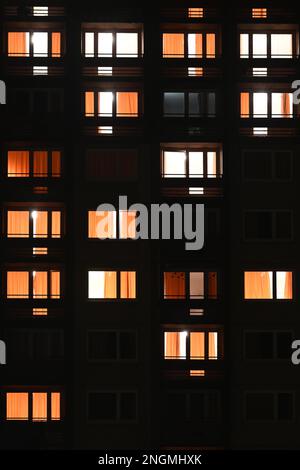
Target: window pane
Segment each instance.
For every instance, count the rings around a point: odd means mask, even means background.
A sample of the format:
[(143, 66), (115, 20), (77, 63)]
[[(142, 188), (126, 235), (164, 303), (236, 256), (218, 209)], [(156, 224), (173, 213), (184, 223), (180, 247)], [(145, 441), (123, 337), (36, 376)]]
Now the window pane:
[(204, 155), (203, 152), (189, 152), (189, 177), (202, 177), (204, 176), (204, 172), (203, 159)]
[(291, 58), (293, 54), (293, 47), (292, 34), (271, 34), (271, 56), (274, 58)]
[(116, 52), (117, 56), (126, 57), (137, 57), (138, 55), (138, 33), (117, 33), (116, 36)]
[(29, 238), (29, 211), (7, 211), (7, 234), (8, 238)]
[(202, 34), (196, 33), (197, 34), (191, 33), (189, 34), (188, 35), (188, 57), (192, 58), (197, 57), (199, 57), (198, 58), (203, 56), (203, 38)]
[[(85, 116), (94, 116), (95, 112), (94, 96), (94, 92), (90, 91), (86, 91), (88, 92), (85, 92)], [(100, 100), (100, 95), (99, 97), (99, 102)], [(99, 110), (100, 112), (100, 107)]]
[(94, 55), (94, 33), (92, 32), (86, 32), (85, 35), (85, 56), (88, 57), (93, 57)]
[(126, 299), (132, 299), (136, 298), (136, 273), (133, 271), (121, 271), (120, 276), (120, 292), (121, 298)]
[(120, 359), (126, 360), (135, 359), (136, 357), (136, 334), (132, 332), (120, 332), (119, 337), (119, 349)]
[(218, 359), (218, 333), (216, 332), (209, 332), (208, 335), (208, 346), (209, 350), (208, 353), (208, 357), (210, 360), (214, 360)]
[(113, 34), (111, 33), (98, 33), (98, 56), (101, 57), (112, 57), (113, 36)]
[(7, 298), (29, 298), (29, 273), (25, 271), (8, 271), (7, 274)]
[(32, 396), (32, 417), (33, 421), (46, 421), (47, 419), (47, 393), (33, 393)]
[(96, 360), (117, 360), (117, 337), (115, 332), (103, 332), (97, 331), (95, 332), (89, 332), (88, 337), (88, 355), (89, 359)]
[(60, 420), (61, 416), (60, 403), (61, 394), (58, 392), (55, 392), (51, 393), (51, 420)]
[(192, 116), (203, 116), (205, 111), (205, 103), (206, 95), (203, 91), (199, 93), (189, 93), (189, 115)]
[(42, 298), (47, 298), (48, 292), (48, 275), (46, 271), (33, 271), (32, 275), (33, 279), (33, 298), (35, 299), (39, 298), (44, 299)]
[(203, 332), (191, 332), (190, 335), (190, 359), (200, 360), (204, 360), (205, 358), (205, 333)]
[(244, 299), (273, 299), (273, 272), (244, 272)]
[(36, 177), (43, 177), (48, 176), (48, 152), (46, 151), (34, 151), (33, 154), (33, 175)]
[(136, 234), (136, 212), (134, 211), (126, 211), (120, 210), (119, 213), (119, 235), (121, 239), (135, 238)]
[(277, 399), (277, 406), (278, 420), (283, 420), (287, 421), (293, 419), (293, 395), (290, 393), (279, 393)]
[(33, 32), (32, 35), (33, 51), (33, 55), (36, 57), (44, 57), (48, 56), (48, 33), (46, 32)]
[(15, 56), (24, 57), (29, 56), (29, 32), (8, 32), (8, 55), (11, 56)]
[(186, 359), (186, 344), (187, 332), (164, 332), (164, 359)]
[(177, 177), (175, 178), (181, 177), (181, 178), (186, 176), (186, 152), (182, 151), (163, 151), (163, 166), (164, 172), (163, 176), (166, 177)]
[(163, 57), (174, 58), (180, 58), (184, 57), (184, 34), (180, 33), (164, 33), (163, 36)]
[(106, 238), (111, 239), (116, 238), (116, 211), (88, 211), (88, 238), (101, 238), (105, 239)]
[(293, 115), (293, 97), (292, 93), (272, 93), (272, 118), (281, 117), (279, 118), (284, 117), (291, 118)]
[(268, 115), (268, 94), (266, 93), (253, 93), (253, 117), (260, 118), (266, 118)]
[(89, 299), (112, 299), (116, 298), (116, 271), (89, 271), (88, 276), (88, 295)]
[(28, 420), (28, 393), (15, 393), (6, 393), (6, 420)]
[(254, 393), (246, 395), (246, 420), (256, 420), (260, 421), (273, 420), (275, 416), (274, 409), (274, 395), (271, 393)]
[(138, 93), (136, 92), (117, 92), (116, 96), (117, 102), (117, 116), (120, 117), (137, 117), (138, 115)]
[(217, 176), (217, 156), (216, 152), (207, 152), (207, 176), (208, 178)]
[(256, 58), (266, 58), (267, 56), (267, 34), (253, 34), (253, 57)]
[(28, 177), (29, 175), (29, 152), (27, 151), (8, 151), (8, 156), (7, 173), (8, 177)]
[(190, 298), (197, 299), (203, 299), (204, 297), (204, 273), (202, 272), (191, 272), (190, 275)]
[(117, 408), (116, 393), (89, 393), (88, 410), (88, 418), (91, 420), (115, 420), (117, 416)]
[(276, 298), (279, 299), (292, 299), (293, 297), (293, 283), (292, 272), (278, 272), (280, 271), (276, 272)]
[(185, 272), (164, 272), (164, 299), (185, 299)]
[(108, 116), (108, 117), (112, 116), (113, 106), (113, 93), (111, 92), (99, 92), (98, 95), (98, 115), (101, 116)]
[(48, 212), (46, 211), (33, 211), (32, 210), (31, 215), (33, 222), (33, 237), (36, 238), (47, 238), (48, 234)]
[(184, 114), (184, 93), (182, 93), (164, 92), (164, 115), (167, 116), (183, 116)]
[(249, 34), (240, 34), (240, 57), (243, 58), (248, 58), (249, 56)]
[(60, 272), (58, 271), (51, 271), (50, 275), (51, 283), (51, 297), (52, 299), (56, 299), (60, 298)]
[(59, 32), (53, 32), (51, 33), (52, 45), (52, 57), (60, 57), (61, 55), (61, 33)]
[(120, 394), (120, 419), (123, 420), (135, 420), (136, 418), (136, 397), (135, 393), (124, 393), (124, 392)]

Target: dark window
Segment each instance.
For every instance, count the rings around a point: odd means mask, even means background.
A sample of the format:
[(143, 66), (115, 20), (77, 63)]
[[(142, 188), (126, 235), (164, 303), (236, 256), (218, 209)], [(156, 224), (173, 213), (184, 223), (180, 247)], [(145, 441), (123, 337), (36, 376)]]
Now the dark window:
[(277, 179), (281, 179), (285, 180), (290, 178), (291, 176), (291, 153), (289, 152), (282, 152), (277, 151), (276, 153), (275, 151), (275, 176)]
[(250, 421), (289, 421), (293, 419), (294, 407), (293, 394), (289, 392), (269, 392), (265, 393), (255, 392), (246, 394), (246, 419)]
[(119, 349), (120, 359), (129, 360), (135, 359), (136, 357), (136, 334), (133, 332), (120, 332), (119, 337)]
[(287, 421), (292, 420), (293, 416), (293, 398), (292, 394), (288, 393), (279, 393), (278, 396), (278, 405), (277, 403), (278, 411), (278, 420)]
[(276, 348), (277, 358), (280, 359), (290, 359), (291, 355), (292, 334), (289, 332), (278, 332), (276, 335)]
[(117, 399), (116, 394), (112, 393), (89, 393), (88, 412), (88, 418), (92, 420), (116, 420), (117, 414)]
[(95, 149), (91, 150), (88, 150), (86, 156), (86, 173), (87, 179), (92, 181), (107, 180), (131, 180), (136, 179), (138, 171), (137, 164), (138, 166), (138, 154), (136, 149)]
[(185, 100), (184, 93), (169, 92), (165, 92), (167, 93), (164, 93), (164, 112), (165, 116), (171, 115), (174, 116), (180, 116), (184, 115), (185, 111)]
[(245, 334), (245, 355), (247, 359), (272, 359), (273, 355), (273, 332), (251, 332)]
[(245, 213), (245, 238), (249, 240), (253, 239), (268, 240), (273, 240), (292, 239), (292, 215), (290, 211), (250, 211)]
[(292, 152), (288, 151), (245, 151), (243, 155), (244, 163), (244, 176), (246, 179), (261, 180), (289, 180), (292, 176)]
[(101, 360), (113, 360), (117, 359), (117, 336), (115, 332), (102, 332), (96, 331), (98, 332), (89, 332), (88, 337), (88, 356), (90, 359)]
[(120, 394), (120, 420), (132, 421), (136, 419), (136, 395), (133, 393), (125, 393), (125, 392)]

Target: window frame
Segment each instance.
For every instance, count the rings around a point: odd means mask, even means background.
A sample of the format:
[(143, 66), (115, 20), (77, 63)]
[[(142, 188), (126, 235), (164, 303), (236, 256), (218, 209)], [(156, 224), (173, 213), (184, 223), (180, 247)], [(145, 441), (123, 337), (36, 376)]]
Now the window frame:
[[(64, 299), (64, 286), (63, 279), (64, 279), (62, 267), (50, 267), (44, 266), (43, 269), (37, 267), (36, 270), (33, 266), (31, 269), (10, 267), (6, 268), (3, 272), (3, 281), (4, 297), (5, 301), (32, 301), (36, 302), (53, 301), (60, 301)], [(8, 297), (7, 286), (7, 272), (23, 272), (28, 273), (27, 297)], [(33, 272), (47, 272), (47, 295), (42, 297), (34, 297), (33, 286)], [(52, 272), (59, 272), (60, 276), (59, 278), (60, 282), (59, 297), (55, 297), (51, 292), (52, 288), (51, 275)]]
[[(184, 31), (176, 29), (171, 31), (162, 31), (160, 35), (161, 37), (161, 53), (160, 57), (163, 59), (176, 59), (174, 60), (183, 59), (195, 59), (214, 60), (218, 58), (219, 54), (219, 45), (218, 43), (219, 35), (217, 30), (212, 31), (209, 29), (201, 29), (201, 31), (197, 30), (186, 30)], [(184, 47), (183, 54), (176, 57), (165, 56), (163, 50), (164, 34), (183, 34), (183, 41)], [(189, 55), (188, 34), (202, 34), (202, 55)], [(214, 34), (215, 38), (215, 52), (213, 56), (207, 55), (207, 34)]]
[[(257, 268), (245, 268), (242, 273), (242, 281), (243, 285), (242, 294), (242, 302), (263, 302), (272, 303), (284, 302), (295, 303), (296, 299), (296, 294), (295, 296), (296, 288), (296, 272), (294, 268), (285, 268), (281, 269), (279, 268), (264, 270), (259, 267)], [(255, 272), (259, 273), (264, 272), (272, 272), (272, 298), (245, 298), (245, 272)], [(276, 277), (277, 272), (287, 272), (285, 273), (292, 272), (292, 298), (277, 298), (277, 275)]]
[[(299, 52), (297, 54), (297, 49), (299, 50), (299, 46), (297, 47), (297, 29), (290, 28), (285, 30), (278, 30), (268, 29), (268, 26), (262, 30), (263, 29), (253, 29), (247, 28), (238, 31), (238, 36), (237, 41), (238, 45), (238, 55), (239, 59), (254, 60), (258, 59), (259, 60), (275, 59), (280, 60), (291, 60), (296, 58), (299, 56)], [(292, 35), (292, 52), (291, 56), (287, 56), (273, 57), (271, 53), (271, 34), (288, 34)], [(253, 34), (265, 34), (267, 37), (266, 45), (267, 43), (267, 49), (266, 56), (260, 57), (253, 57)], [(248, 54), (245, 56), (241, 56), (240, 37), (241, 34), (248, 34)]]
[[(102, 268), (89, 268), (87, 271), (87, 288), (86, 293), (87, 291), (86, 300), (89, 302), (127, 302), (137, 302), (139, 299), (139, 279), (137, 267), (133, 268), (129, 267), (125, 268), (117, 268), (119, 269), (106, 267)], [(97, 271), (104, 272), (116, 272), (116, 298), (89, 298), (89, 272), (99, 272)], [(135, 298), (121, 298), (121, 272), (135, 272)]]
[[(82, 103), (83, 115), (85, 119), (111, 119), (115, 120), (120, 119), (140, 119), (143, 115), (143, 108), (142, 106), (143, 102), (142, 91), (139, 86), (133, 88), (129, 86), (128, 87), (119, 89), (85, 89), (82, 95)], [(123, 115), (117, 114), (117, 93), (137, 93), (137, 114)], [(113, 97), (112, 102), (112, 113), (107, 115), (103, 115), (99, 114), (99, 94), (105, 92), (112, 93)], [(93, 93), (93, 102), (94, 114), (86, 114), (86, 94), (91, 92)]]
[[(167, 268), (162, 271), (161, 278), (161, 283), (162, 287), (161, 292), (161, 300), (166, 301), (172, 301), (179, 302), (177, 301), (200, 302), (212, 300), (220, 300), (220, 271), (217, 269), (214, 270), (205, 268), (201, 270), (186, 270), (182, 269), (166, 270)], [(164, 275), (166, 272), (177, 273), (184, 273), (185, 277), (185, 296), (180, 298), (171, 298), (165, 297), (164, 291), (165, 287), (164, 280), (165, 282)], [(190, 297), (190, 273), (204, 273), (204, 294), (203, 298), (196, 298)], [(209, 285), (208, 278), (209, 273), (216, 273), (217, 290), (216, 297), (208, 297), (208, 289)]]
[[(50, 24), (46, 26), (44, 24), (42, 30), (39, 28), (33, 29), (31, 25), (31, 27), (26, 29), (18, 27), (14, 27), (14, 31), (11, 31), (8, 29), (5, 30), (5, 53), (7, 58), (20, 59), (28, 58), (35, 59), (48, 59), (53, 60), (60, 59), (64, 58), (66, 51), (66, 47), (65, 30), (60, 27), (56, 28)], [(29, 54), (20, 56), (16, 55), (8, 55), (8, 33), (29, 33)], [(42, 56), (38, 55), (36, 57), (33, 53), (33, 37), (32, 37), (34, 33), (47, 33), (48, 37), (48, 50), (47, 55)], [(60, 33), (60, 56), (52, 56), (52, 33)]]
[[(64, 175), (64, 153), (62, 149), (54, 148), (43, 149), (33, 148), (32, 147), (23, 149), (24, 148), (18, 148), (10, 147), (5, 149), (5, 164), (4, 177), (8, 180), (17, 181), (21, 178), (26, 178), (25, 182), (29, 179), (39, 179), (42, 181), (51, 180), (49, 179), (60, 180)], [(8, 152), (19, 152), (18, 151), (29, 152), (29, 175), (21, 176), (9, 176), (8, 171), (9, 159)], [(34, 152), (47, 152), (47, 164), (48, 168), (47, 175), (43, 176), (34, 176)], [(59, 152), (60, 156), (60, 174), (52, 174), (52, 152)]]
[[(98, 29), (87, 27), (82, 28), (81, 34), (82, 52), (82, 56), (86, 59), (100, 58), (105, 60), (106, 59), (138, 59), (143, 58), (144, 53), (143, 40), (143, 29), (142, 25), (135, 29), (127, 29), (123, 27), (117, 28), (115, 27), (107, 29)], [(137, 43), (138, 48), (136, 56), (129, 57), (120, 55), (122, 56), (117, 55), (116, 44), (117, 44), (116, 37), (117, 33), (136, 33), (138, 38)], [(112, 55), (103, 56), (98, 54), (98, 33), (112, 33)], [(86, 40), (85, 33), (93, 33), (94, 37), (94, 55), (86, 55)]]
[[(64, 421), (64, 414), (65, 409), (64, 394), (63, 389), (49, 386), (46, 390), (38, 388), (25, 386), (26, 387), (19, 388), (13, 387), (15, 388), (8, 387), (3, 390), (3, 394), (4, 422), (15, 422), (40, 423), (49, 423), (60, 422)], [(28, 397), (28, 419), (7, 419), (7, 413), (6, 409), (7, 405), (7, 393), (27, 393)], [(33, 393), (47, 393), (47, 419), (43, 420), (37, 420), (33, 419)], [(60, 393), (60, 419), (52, 419), (51, 393)]]
[[(194, 119), (198, 118), (205, 119), (209, 119), (207, 118), (213, 119), (217, 117), (218, 113), (218, 94), (216, 89), (203, 89), (201, 90), (193, 90), (185, 91), (187, 90), (182, 91), (174, 90), (164, 90), (162, 93), (162, 114), (163, 118), (171, 119), (176, 118), (183, 118)], [(173, 113), (175, 114), (165, 114), (165, 93), (182, 94), (184, 97), (184, 114)], [(189, 111), (190, 106), (189, 101), (189, 94), (198, 94), (203, 93), (205, 97), (204, 110), (202, 114), (190, 114)], [(214, 94), (214, 114), (208, 114), (208, 107), (209, 109), (208, 103), (209, 94)]]
[[(192, 363), (200, 361), (200, 363), (215, 361), (221, 361), (224, 357), (223, 347), (224, 335), (224, 330), (219, 326), (207, 326), (203, 325), (201, 329), (191, 329), (190, 325), (179, 328), (177, 324), (173, 327), (169, 326), (162, 330), (162, 352), (161, 356), (163, 360), (168, 362), (177, 361), (185, 361), (189, 363)], [(165, 356), (165, 333), (183, 333), (186, 332), (186, 344), (185, 342), (186, 353), (185, 357), (181, 356), (181, 357), (172, 356), (168, 357)], [(191, 357), (191, 333), (204, 333), (204, 357)], [(209, 333), (217, 333), (217, 357), (209, 357)]]
[[(46, 207), (40, 206), (36, 207), (32, 207), (13, 205), (15, 206), (7, 206), (3, 209), (2, 213), (3, 227), (3, 236), (7, 239), (28, 239), (33, 241), (38, 240), (61, 240), (65, 235), (65, 213), (62, 207), (54, 208), (56, 207)], [(8, 212), (29, 212), (29, 230), (28, 235), (24, 236), (13, 236), (14, 234), (9, 236), (8, 231)], [(44, 236), (34, 236), (33, 229), (33, 220), (32, 213), (36, 211), (37, 212), (47, 212), (47, 234)], [(52, 236), (52, 212), (60, 212), (60, 232), (59, 236)]]
[[(285, 115), (283, 114), (272, 114), (272, 94), (284, 94), (293, 95), (292, 91), (283, 91), (274, 89), (272, 90), (269, 88), (265, 89), (252, 89), (240, 90), (239, 97), (239, 118), (244, 120), (245, 119), (257, 119), (261, 120), (266, 119), (289, 119), (294, 120), (299, 117), (299, 105), (293, 103), (293, 98), (291, 102), (292, 108), (292, 114)], [(254, 94), (261, 94), (267, 94), (267, 112), (265, 116), (265, 114), (259, 115), (254, 114)], [(249, 114), (242, 114), (241, 103), (241, 97), (242, 93), (247, 93), (249, 97)]]

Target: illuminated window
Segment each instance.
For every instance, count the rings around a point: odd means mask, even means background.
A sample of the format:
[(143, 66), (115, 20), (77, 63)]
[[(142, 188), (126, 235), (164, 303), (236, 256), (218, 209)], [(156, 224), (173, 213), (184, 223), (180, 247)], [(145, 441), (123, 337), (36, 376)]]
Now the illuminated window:
[(84, 53), (85, 57), (104, 57), (135, 58), (142, 55), (142, 47), (140, 43), (141, 34), (136, 32), (101, 32), (97, 33), (93, 32), (84, 32)]
[(218, 347), (219, 335), (218, 331), (164, 331), (164, 359), (186, 359), (188, 358), (192, 360), (216, 360), (220, 358)]
[(223, 166), (222, 163), (222, 155), (220, 151), (212, 150), (206, 150), (202, 151), (198, 150), (189, 151), (185, 150), (173, 150), (163, 150), (162, 155), (162, 176), (165, 178), (213, 178), (222, 177)]
[(280, 299), (291, 300), (293, 297), (293, 273), (284, 271), (254, 272), (246, 271), (244, 274), (244, 299)]
[[(256, 118), (291, 118), (294, 116), (293, 103), (293, 93), (277, 92), (240, 92), (240, 114), (241, 118), (247, 118), (251, 117)], [(269, 102), (271, 109), (269, 113)]]
[(193, 377), (204, 377), (205, 375), (205, 370), (190, 370), (190, 376)]
[(294, 55), (294, 35), (291, 33), (240, 33), (240, 57), (243, 58), (292, 58)]
[(136, 212), (126, 211), (118, 211), (120, 212), (112, 211), (88, 211), (88, 238), (108, 238), (112, 239), (119, 238), (124, 239), (135, 238), (136, 234)]
[(23, 299), (27, 298), (40, 299), (44, 299), (48, 298), (55, 299), (59, 299), (61, 294), (60, 291), (60, 271), (49, 271), (7, 271), (7, 298), (12, 299)]
[(137, 117), (139, 113), (138, 110), (138, 92), (133, 92), (129, 91), (123, 92), (99, 92), (87, 91), (85, 94), (85, 116), (88, 117), (94, 116), (105, 117), (110, 117), (114, 116), (121, 117)]
[(202, 8), (188, 8), (188, 17), (191, 18), (203, 18), (204, 16), (204, 9)]
[(49, 12), (49, 8), (46, 6), (33, 6), (33, 16), (48, 16)]
[[(34, 57), (61, 57), (61, 32), (44, 32), (37, 31), (33, 32), (8, 32), (8, 56), (19, 57), (29, 57), (30, 55)], [(32, 49), (30, 46), (31, 43)]]
[(163, 58), (182, 58), (186, 57), (191, 58), (216, 58), (216, 33), (163, 33), (162, 37), (163, 47)]
[(33, 66), (33, 75), (36, 76), (47, 76), (48, 74), (48, 67), (46, 66)]
[(45, 238), (49, 237), (54, 238), (61, 238), (61, 211), (45, 211), (35, 210), (31, 211), (7, 210), (7, 238), (27, 238), (31, 237), (36, 238)]
[[(61, 419), (61, 392), (40, 392), (6, 392), (6, 420), (28, 421), (29, 420), (35, 422), (59, 420)], [(48, 414), (48, 410), (50, 411), (50, 415)], [(30, 402), (31, 406), (28, 406)]]
[(60, 177), (61, 175), (61, 151), (33, 151), (33, 152), (26, 150), (9, 150), (7, 154), (7, 177)]
[(257, 18), (255, 19), (262, 18), (267, 18), (267, 8), (252, 8), (252, 18)]
[(196, 77), (203, 76), (203, 67), (188, 67), (188, 76), (193, 77), (193, 76)]
[(164, 299), (187, 299), (185, 298), (194, 299), (213, 299), (217, 298), (217, 272), (164, 272)]
[(136, 271), (88, 271), (88, 299), (115, 299), (119, 298), (124, 299), (136, 299)]

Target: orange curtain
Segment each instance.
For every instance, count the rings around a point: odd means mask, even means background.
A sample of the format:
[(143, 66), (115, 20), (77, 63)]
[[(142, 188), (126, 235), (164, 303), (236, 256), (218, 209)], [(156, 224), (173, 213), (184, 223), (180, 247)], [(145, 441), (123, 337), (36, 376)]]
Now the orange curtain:
[(60, 57), (61, 55), (61, 33), (59, 32), (52, 32), (52, 57)]
[(206, 34), (206, 57), (209, 58), (215, 58), (216, 54), (215, 41), (215, 33), (210, 33)]
[(117, 92), (117, 116), (122, 117), (134, 117), (138, 116), (138, 93), (136, 92)]
[(35, 392), (33, 393), (32, 394), (32, 417), (33, 421), (47, 421), (47, 393), (43, 392)]
[(205, 333), (203, 332), (191, 332), (190, 335), (190, 359), (196, 359), (201, 360), (205, 359)]
[(58, 271), (51, 271), (51, 298), (54, 299), (59, 299), (60, 297), (60, 272)]
[(250, 114), (250, 108), (249, 93), (247, 92), (241, 92), (240, 95), (240, 112), (241, 118), (249, 118)]
[(112, 299), (117, 297), (117, 290), (116, 279), (117, 281), (116, 272), (114, 271), (105, 271), (104, 274), (104, 298), (108, 299)]
[(121, 270), (120, 275), (120, 297), (124, 299), (132, 299), (136, 298), (136, 274), (134, 271), (130, 271), (126, 272)]
[(51, 161), (52, 169), (52, 177), (60, 177), (61, 175), (61, 152), (59, 151), (52, 151), (52, 163)]
[(6, 420), (28, 420), (29, 415), (28, 412), (28, 393), (12, 392), (8, 392), (10, 393), (6, 393)]
[(208, 352), (209, 358), (210, 360), (214, 360), (218, 359), (218, 333), (216, 332), (209, 332), (208, 335)]
[(29, 152), (27, 151), (8, 151), (8, 164), (7, 171), (8, 177), (28, 177), (29, 175)]
[(116, 211), (88, 211), (88, 238), (116, 238)]
[(61, 415), (60, 410), (60, 393), (58, 392), (52, 392), (51, 395), (51, 420), (60, 420)]
[(289, 93), (282, 93), (281, 98), (281, 113), (283, 117), (291, 118), (291, 97)]
[(180, 358), (181, 354), (180, 347), (180, 333), (178, 332), (165, 332), (164, 337), (165, 344), (164, 345), (164, 355), (165, 359), (175, 359)]
[(215, 272), (209, 272), (208, 275), (208, 297), (211, 298), (217, 298), (217, 273)]
[(88, 92), (85, 92), (85, 116), (94, 116), (95, 111), (94, 110), (94, 92), (90, 91), (86, 91)]
[(135, 238), (136, 234), (136, 228), (135, 224), (136, 216), (136, 212), (134, 211), (121, 211), (119, 212), (120, 232), (120, 238)]
[(185, 280), (185, 272), (164, 272), (164, 298), (169, 299), (184, 299), (186, 295)]
[(33, 173), (35, 177), (43, 177), (48, 175), (48, 152), (46, 151), (34, 151), (33, 156)]
[(284, 298), (287, 299), (292, 299), (293, 297), (293, 273), (291, 272), (286, 272), (285, 281), (284, 294)]
[(29, 211), (7, 211), (7, 234), (8, 238), (29, 238)]
[(184, 57), (184, 34), (182, 33), (164, 33), (163, 36), (163, 57), (174, 58), (180, 58)]
[(244, 299), (273, 299), (273, 289), (272, 285), (273, 273), (271, 272), (244, 272)]
[(51, 216), (51, 237), (54, 238), (60, 238), (61, 236), (61, 212), (59, 211), (52, 211)]
[(11, 56), (15, 56), (24, 57), (29, 56), (29, 33), (27, 32), (8, 32), (8, 55)]
[(29, 273), (26, 271), (7, 271), (7, 298), (15, 298), (20, 299), (29, 297)]
[(47, 298), (48, 294), (48, 273), (45, 271), (35, 271), (32, 273), (33, 279), (33, 298), (36, 299), (42, 299)]
[(33, 216), (33, 237), (36, 238), (47, 238), (48, 234), (48, 212), (46, 211), (34, 211)]

